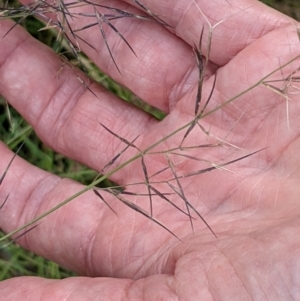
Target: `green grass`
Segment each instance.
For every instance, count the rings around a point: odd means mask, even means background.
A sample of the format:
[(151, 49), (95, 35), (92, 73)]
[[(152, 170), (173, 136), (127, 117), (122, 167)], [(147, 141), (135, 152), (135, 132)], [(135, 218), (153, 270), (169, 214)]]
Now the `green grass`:
[(37, 276), (54, 279), (60, 279), (75, 275), (75, 274), (62, 268), (58, 265), (56, 263), (52, 262), (23, 249), (16, 244), (12, 244), (7, 247), (0, 250), (0, 279), (3, 280), (19, 276)]
[[(63, 177), (71, 178), (84, 184), (90, 184), (97, 174), (97, 173), (51, 150), (43, 144), (31, 129), (31, 128), (13, 108), (8, 108), (4, 99), (0, 97), (0, 137), (10, 148), (15, 150), (20, 143), (25, 142), (19, 154), (32, 164), (40, 168)], [(0, 250), (0, 280), (6, 279), (17, 276), (36, 276), (59, 279), (74, 275), (72, 272), (66, 270), (51, 262), (21, 248), (16, 244), (11, 244), (4, 249)], [(131, 92), (121, 87), (102, 73), (86, 59), (89, 74), (96, 80), (100, 82), (111, 91), (123, 99), (135, 104), (158, 118), (163, 118), (163, 114), (154, 108), (149, 106), (139, 99), (134, 96)], [(37, 32), (44, 24), (33, 18), (29, 18), (21, 24), (35, 37), (56, 51), (60, 48), (56, 40), (56, 37), (53, 31), (44, 32)], [(300, 0), (264, 0), (265, 3), (299, 20), (300, 20)], [(110, 185), (109, 180), (103, 185)], [(0, 233), (0, 237), (4, 234)]]

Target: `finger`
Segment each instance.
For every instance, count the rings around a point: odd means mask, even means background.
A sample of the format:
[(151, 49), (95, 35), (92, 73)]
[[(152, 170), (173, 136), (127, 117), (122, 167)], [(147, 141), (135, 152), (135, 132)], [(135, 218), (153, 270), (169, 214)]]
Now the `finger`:
[[(90, 5), (86, 5), (75, 8), (69, 10), (76, 18), (68, 18), (68, 25), (65, 29), (68, 33), (70, 25), (79, 39), (72, 39), (75, 45), (79, 45), (82, 50), (99, 66), (99, 68), (118, 82), (128, 88), (145, 101), (155, 107), (167, 112), (172, 108), (172, 103), (183, 96), (197, 81), (197, 71), (195, 67), (195, 61), (191, 48), (184, 42), (180, 39), (161, 26), (152, 22), (143, 21), (132, 18), (122, 18), (111, 21), (111, 25), (115, 27), (115, 31), (104, 22), (100, 23), (96, 17), (77, 16), (76, 13), (85, 14), (95, 14), (95, 9), (99, 14), (112, 13), (110, 10)], [(128, 11), (145, 15), (145, 13), (134, 8), (119, 1), (109, 2), (101, 2), (101, 4), (119, 8)], [(81, 29), (90, 24), (96, 25), (83, 30)], [(106, 37), (103, 37), (102, 29)], [(128, 48), (128, 43), (132, 49)], [(119, 37), (122, 35), (123, 39)], [(72, 38), (71, 34), (68, 35)]]
[[(17, 239), (19, 244), (39, 255), (52, 260), (82, 275), (98, 276), (102, 275), (124, 277), (144, 276), (162, 265), (167, 254), (153, 265), (156, 249), (164, 250), (172, 240), (176, 244), (181, 243), (167, 232), (152, 221), (137, 213), (125, 206), (105, 191), (101, 191), (102, 196), (118, 215), (108, 208), (93, 192), (89, 191), (42, 219), (34, 229)], [(7, 233), (25, 224), (58, 205), (66, 199), (83, 189), (83, 186), (67, 179), (62, 179), (32, 166), (25, 161), (17, 157), (11, 166), (1, 186), (0, 193), (1, 202), (9, 195), (8, 199), (0, 211), (0, 228)], [(182, 221), (182, 214), (174, 210), (170, 213), (165, 206), (161, 210), (156, 206), (156, 213), (168, 211), (164, 216), (173, 221), (179, 220), (174, 228), (182, 227), (188, 219)], [(12, 153), (1, 143), (0, 148), (1, 157), (0, 170), (5, 170), (7, 162), (11, 159)], [(129, 200), (145, 207), (145, 198), (136, 199), (132, 196)], [(188, 225), (186, 231), (191, 232)], [(124, 262), (124, 256), (127, 258)]]
[[(19, 26), (0, 43), (0, 92), (23, 116), (34, 128), (41, 139), (55, 150), (94, 168), (99, 170), (125, 146), (101, 126), (100, 122), (104, 124), (122, 137), (131, 141), (157, 122), (153, 118), (130, 105), (122, 101), (99, 86), (94, 84), (90, 86), (98, 97), (97, 99), (91, 92), (86, 89), (78, 79), (72, 68), (65, 66), (60, 70), (63, 65), (60, 59), (49, 49), (32, 38)], [(12, 22), (1, 22), (0, 35), (10, 28)], [(77, 72), (84, 81), (89, 82), (82, 74)]]
[[(162, 2), (158, 0), (143, 0), (142, 3), (149, 9), (174, 28), (174, 33), (191, 46), (198, 43), (202, 28), (205, 27), (203, 43), (203, 53), (207, 55), (207, 49), (209, 25), (208, 22), (213, 26), (219, 22), (223, 21), (213, 32), (213, 37), (210, 56), (210, 60), (216, 64), (222, 66), (229, 62), (234, 56), (247, 46), (267, 33), (275, 29), (296, 22), (287, 16), (280, 13), (258, 1), (249, 0), (209, 1), (202, 1), (198, 0), (184, 1), (179, 0)], [(134, 0), (123, 0), (125, 1), (138, 7)]]
[(97, 300), (101, 301), (142, 300), (148, 301), (168, 298), (174, 295), (174, 298), (177, 298), (172, 290), (167, 284), (173, 277), (166, 275), (154, 276), (141, 280), (134, 281), (129, 279), (96, 278), (74, 277), (61, 280), (53, 280), (34, 277), (19, 277), (0, 282), (1, 297), (3, 301), (14, 301), (20, 299), (24, 301), (54, 301), (71, 300), (90, 301)]
[[(250, 45), (241, 52), (226, 65), (218, 70), (217, 82), (211, 103), (207, 111), (233, 98), (241, 93), (246, 92), (230, 104), (208, 116), (207, 123), (216, 125), (218, 129), (229, 131), (231, 128), (233, 133), (231, 142), (248, 149), (268, 147), (266, 151), (271, 157), (275, 159), (274, 155), (279, 153), (299, 135), (299, 121), (298, 117), (300, 108), (297, 99), (299, 95), (299, 82), (297, 78), (299, 76), (300, 44), (296, 28), (292, 25), (272, 31)], [(177, 105), (182, 112), (191, 111), (192, 102), (189, 107), (182, 102)], [(260, 81), (275, 70), (277, 71), (259, 84)], [(288, 77), (293, 73), (294, 79)], [(282, 66), (291, 61), (286, 67)]]
[[(104, 28), (108, 45), (122, 74), (119, 73), (112, 60), (102, 37), (98, 25), (76, 33), (89, 44), (93, 45), (97, 51), (94, 50), (81, 40), (76, 40), (85, 53), (106, 73), (131, 90), (137, 95), (150, 104), (166, 112), (173, 108), (179, 99), (195, 86), (198, 78), (198, 74), (195, 62), (191, 49), (185, 42), (192, 46), (198, 45), (201, 31), (205, 21), (197, 9), (197, 5), (193, 3), (179, 15), (176, 10), (177, 6), (166, 7), (159, 5), (158, 15), (168, 12), (166, 17), (171, 15), (170, 11), (175, 11), (173, 15), (177, 16), (177, 20), (169, 20), (176, 29), (176, 35), (180, 36), (183, 40), (170, 33), (159, 25), (132, 19), (117, 19), (113, 24), (133, 48), (138, 58), (134, 55), (116, 33), (105, 24)], [(229, 30), (225, 21), (214, 31), (210, 59), (216, 65), (224, 65), (245, 47), (268, 32), (276, 28), (291, 23), (290, 19), (257, 2), (245, 1), (240, 5), (224, 3), (225, 8), (215, 10), (213, 2), (204, 7), (209, 17), (211, 11), (220, 13), (214, 20), (221, 21), (228, 17), (230, 23)], [(97, 22), (96, 18), (78, 18), (68, 20), (75, 30), (93, 22)], [(70, 10), (74, 13), (94, 12), (92, 5)], [(206, 27), (202, 50), (207, 56), (208, 27)], [(111, 6), (132, 11), (131, 6), (125, 6), (116, 0)], [(146, 6), (155, 11), (155, 2), (150, 4), (143, 1)], [(209, 67), (207, 77), (211, 75), (215, 69), (213, 65)], [(253, 19), (260, 16), (253, 30)], [(99, 8), (100, 13), (108, 12)], [(134, 5), (133, 0), (127, 2)], [(182, 30), (186, 34), (180, 34)]]

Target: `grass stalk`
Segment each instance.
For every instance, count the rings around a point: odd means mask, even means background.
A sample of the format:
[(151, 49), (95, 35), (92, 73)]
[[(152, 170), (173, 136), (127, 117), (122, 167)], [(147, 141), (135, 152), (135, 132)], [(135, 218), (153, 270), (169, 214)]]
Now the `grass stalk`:
[[(286, 98), (286, 93), (272, 85), (272, 81), (267, 80), (273, 75), (300, 58), (300, 54), (271, 72), (241, 92), (213, 108), (207, 111), (208, 105), (215, 87), (217, 76), (215, 76), (211, 92), (201, 109), (202, 91), (205, 71), (209, 60), (214, 29), (226, 20), (222, 20), (214, 25), (210, 23), (194, 0), (193, 1), (207, 22), (209, 28), (208, 45), (206, 50), (207, 56), (203, 59), (202, 47), (204, 26), (201, 33), (198, 46), (194, 46), (194, 52), (199, 72), (199, 77), (197, 95), (195, 101), (194, 115), (189, 122), (183, 125), (140, 151), (134, 144), (138, 137), (129, 142), (112, 131), (103, 124), (105, 129), (126, 145), (123, 150), (116, 154), (106, 165), (98, 176), (84, 188), (58, 204), (54, 207), (0, 238), (0, 242), (5, 242), (8, 238), (13, 242), (38, 226), (42, 219), (70, 202), (86, 192), (91, 190), (117, 215), (113, 208), (106, 202), (101, 193), (102, 190), (109, 192), (125, 205), (138, 212), (162, 227), (172, 235), (181, 240), (163, 224), (153, 216), (153, 205), (152, 196), (158, 196), (189, 217), (192, 230), (194, 218), (190, 211), (194, 212), (204, 223), (213, 235), (217, 237), (215, 233), (203, 217), (186, 198), (184, 190), (180, 183), (181, 179), (224, 168), (229, 165), (256, 154), (259, 150), (226, 162), (216, 163), (208, 162), (213, 166), (194, 171), (188, 174), (177, 175), (175, 166), (168, 155), (180, 155), (191, 160), (205, 160), (177, 152), (189, 149), (212, 148), (228, 143), (224, 139), (216, 143), (184, 147), (181, 145), (197, 124), (202, 131), (209, 135), (202, 126), (199, 121), (223, 108), (259, 86), (264, 86)], [(114, 32), (136, 56), (133, 48), (117, 28), (113, 25), (113, 21), (122, 18), (133, 18), (150, 22), (155, 21), (166, 27), (171, 27), (150, 10), (140, 1), (131, 0), (148, 14), (136, 14), (120, 9), (91, 2), (87, 0), (65, 4), (62, 0), (57, 0), (51, 3), (41, 0), (27, 5), (17, 5), (13, 7), (4, 6), (0, 13), (0, 20), (10, 18), (16, 19), (16, 24), (22, 24), (27, 18), (32, 16), (42, 19), (45, 25), (42, 29), (51, 31), (60, 45), (57, 51), (68, 64), (72, 65), (66, 54), (75, 58), (79, 67), (89, 75), (92, 68), (89, 59), (80, 52), (79, 41), (87, 44), (92, 48), (94, 47), (78, 36), (78, 32), (97, 26), (116, 69), (121, 73), (107, 40), (104, 25)], [(145, 185), (148, 193), (142, 194), (136, 194), (129, 191), (119, 191), (116, 186), (100, 190), (96, 187), (114, 174), (135, 161), (140, 161), (144, 176), (144, 182), (128, 184), (128, 186)], [(167, 169), (172, 171), (173, 178), (168, 179), (165, 184), (169, 185), (170, 189), (184, 201), (186, 208), (186, 212), (170, 201), (168, 197), (169, 193), (164, 193), (153, 186), (157, 183), (150, 179)], [(168, 161), (168, 166), (153, 175), (149, 175), (145, 159), (148, 154), (164, 154)], [(184, 137), (177, 148), (156, 152), (155, 148), (181, 132)], [(125, 198), (125, 194), (148, 197), (150, 202), (150, 213)], [(77, 18), (79, 17), (95, 18), (90, 24), (78, 29), (73, 29), (69, 22), (70, 18)], [(129, 148), (134, 148), (138, 153), (116, 167), (112, 167), (118, 158)], [(6, 143), (13, 146), (32, 129), (27, 126), (13, 138)], [(93, 5), (94, 12), (88, 15), (84, 13), (75, 13), (71, 10), (86, 5)], [(294, 82), (299, 81), (299, 77), (295, 75), (296, 70), (287, 77), (281, 80), (286, 82), (287, 86)], [(20, 149), (20, 147), (9, 163), (0, 180), (1, 185), (11, 164)], [(8, 195), (0, 206), (0, 211), (10, 199)], [(48, 13), (56, 14), (57, 20), (49, 19)], [(3, 39), (14, 29), (15, 25), (1, 38)], [(110, 12), (104, 14), (100, 12), (101, 8)], [(287, 120), (288, 118), (288, 99), (286, 99), (287, 105)], [(8, 116), (11, 124), (13, 124), (12, 117)], [(82, 82), (88, 90), (88, 83)], [(170, 182), (175, 180), (176, 186)], [(300, 33), (298, 29), (298, 35), (300, 41)], [(16, 238), (11, 238), (16, 234), (18, 234)], [(102, 76), (97, 80), (102, 81)], [(4, 244), (2, 248), (8, 245)]]

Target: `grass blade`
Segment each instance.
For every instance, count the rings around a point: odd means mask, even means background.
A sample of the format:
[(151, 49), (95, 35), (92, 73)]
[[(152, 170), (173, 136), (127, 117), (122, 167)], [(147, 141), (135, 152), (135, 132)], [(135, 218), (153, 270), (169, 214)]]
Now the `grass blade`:
[(0, 206), (0, 210), (3, 208), (7, 201), (9, 196), (9, 194), (8, 194), (5, 199), (4, 201)]
[(113, 213), (115, 213), (115, 214), (118, 218), (118, 215), (116, 211), (108, 204), (99, 192), (98, 190), (94, 189), (93, 188), (93, 192), (106, 204)]
[(112, 193), (113, 194), (124, 204), (135, 211), (143, 215), (157, 224), (163, 228), (180, 241), (182, 240), (177, 236), (163, 224), (152, 216), (147, 212), (143, 209), (137, 205), (120, 196), (119, 194), (114, 192), (115, 191), (111, 191)]
[(146, 185), (148, 190), (150, 205), (150, 214), (152, 218), (153, 215), (153, 210), (152, 195), (150, 190), (150, 186), (148, 174), (147, 168), (144, 160), (144, 156), (141, 157), (141, 162), (144, 175), (146, 183)]
[(194, 234), (194, 228), (193, 223), (190, 212), (188, 203), (189, 203), (184, 193), (184, 191), (179, 180), (177, 176), (176, 171), (169, 157), (167, 155), (168, 164), (173, 174), (178, 187), (180, 191), (179, 197), (180, 196), (182, 198), (185, 203), (187, 211), (187, 215), (189, 216), (190, 224), (193, 232)]
[(8, 171), (11, 165), (19, 152), (23, 146), (25, 142), (25, 141), (23, 142), (22, 143), (17, 150), (8, 164), (3, 174), (0, 179), (0, 187), (2, 183), (3, 182)]
[(9, 242), (1, 246), (0, 245), (0, 250), (3, 249), (13, 243), (17, 241), (16, 240), (20, 238), (28, 233), (37, 227), (40, 224), (36, 224), (38, 225), (35, 225), (30, 228), (19, 235), (15, 238), (14, 238)]
[(147, 13), (161, 24), (167, 27), (172, 27), (172, 26), (168, 24), (160, 18), (144, 5), (139, 1), (137, 0), (133, 0), (136, 4), (146, 11)]

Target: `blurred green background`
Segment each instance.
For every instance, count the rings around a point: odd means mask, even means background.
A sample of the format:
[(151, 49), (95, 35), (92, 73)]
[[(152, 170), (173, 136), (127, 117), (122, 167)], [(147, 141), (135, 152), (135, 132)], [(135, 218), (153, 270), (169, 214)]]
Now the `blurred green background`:
[[(69, 159), (53, 151), (44, 145), (34, 133), (31, 128), (13, 108), (9, 107), (4, 99), (0, 95), (0, 139), (6, 143), (11, 149), (15, 150), (20, 143), (25, 142), (19, 154), (34, 165), (63, 177), (71, 178), (84, 184), (90, 184), (98, 173)], [(38, 276), (59, 279), (74, 275), (73, 273), (62, 268), (56, 264), (21, 248), (14, 243), (0, 250), (0, 280), (18, 276)], [(92, 63), (87, 60), (87, 69), (89, 74), (114, 93), (125, 100), (134, 103), (158, 118), (162, 118), (163, 114), (151, 107), (146, 105), (129, 91), (125, 90), (99, 71)], [(45, 25), (32, 17), (25, 20), (22, 24), (33, 36), (47, 45), (57, 51), (60, 47), (53, 31), (37, 31)], [(272, 7), (283, 12), (300, 21), (300, 0), (263, 0), (263, 2)], [(0, 7), (3, 7), (4, 2), (0, 0)], [(9, 1), (10, 5), (15, 4), (15, 1)], [(107, 182), (103, 185), (108, 185), (111, 183)], [(0, 231), (0, 236), (4, 235)]]

